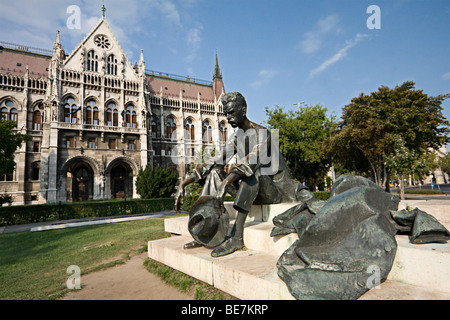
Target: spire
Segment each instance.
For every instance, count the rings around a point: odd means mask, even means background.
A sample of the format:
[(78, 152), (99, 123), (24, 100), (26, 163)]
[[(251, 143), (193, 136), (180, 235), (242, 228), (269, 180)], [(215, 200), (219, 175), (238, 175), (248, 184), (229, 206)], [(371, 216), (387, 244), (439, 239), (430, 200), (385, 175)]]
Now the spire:
[(60, 41), (60, 32), (61, 31), (57, 30), (56, 36), (53, 48), (54, 50), (56, 49), (60, 49), (62, 47)]
[(220, 70), (218, 59), (218, 56), (217, 51), (216, 49), (215, 64), (215, 68), (213, 78), (213, 80), (222, 80), (222, 74)]
[(215, 68), (213, 76), (213, 92), (215, 100), (217, 102), (224, 91), (224, 86), (223, 82), (222, 73), (219, 66), (217, 50), (216, 49), (215, 64)]
[(104, 4), (104, 0), (103, 0), (102, 11), (102, 19), (106, 18), (105, 17), (106, 8)]
[(62, 46), (60, 42), (60, 32), (61, 31), (57, 30), (55, 41), (53, 47), (53, 56), (56, 58), (60, 59), (60, 60), (64, 58), (64, 51)]
[(143, 75), (145, 75), (145, 64), (143, 50), (141, 49), (139, 64), (139, 73)]

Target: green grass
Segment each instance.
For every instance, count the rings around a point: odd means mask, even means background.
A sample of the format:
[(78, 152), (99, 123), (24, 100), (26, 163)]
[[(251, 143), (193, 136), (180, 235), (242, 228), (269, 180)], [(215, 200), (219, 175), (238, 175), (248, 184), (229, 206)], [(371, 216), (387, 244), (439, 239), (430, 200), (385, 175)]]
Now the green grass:
[[(71, 274), (66, 273), (69, 266), (74, 265), (80, 266), (81, 275), (122, 263), (128, 259), (130, 254), (141, 252), (145, 249), (148, 241), (167, 237), (170, 235), (164, 232), (164, 218), (156, 218), (122, 223), (64, 229), (40, 232), (24, 232), (0, 234), (0, 300), (14, 299), (23, 300), (37, 300), (56, 299), (68, 292), (66, 281)], [(97, 247), (87, 250), (83, 247), (98, 245)]]
[(194, 300), (234, 300), (237, 299), (213, 287), (176, 270), (148, 258), (144, 260), (144, 265), (148, 271), (156, 275), (167, 284), (177, 288), (182, 292), (193, 292), (195, 289)]

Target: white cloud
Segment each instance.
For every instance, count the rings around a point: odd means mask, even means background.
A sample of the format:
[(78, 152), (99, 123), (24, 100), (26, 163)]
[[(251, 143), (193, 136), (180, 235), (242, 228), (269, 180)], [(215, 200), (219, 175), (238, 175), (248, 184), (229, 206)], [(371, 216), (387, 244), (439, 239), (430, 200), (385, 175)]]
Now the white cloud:
[(154, 0), (150, 1), (151, 5), (163, 15), (165, 20), (174, 27), (178, 29), (182, 27), (180, 15), (178, 10), (174, 3), (168, 0)]
[[(62, 42), (66, 52), (75, 48), (86, 35), (101, 19), (101, 1), (82, 0), (74, 2), (73, 0), (42, 0), (38, 1), (26, 0), (13, 1), (5, 0), (0, 0), (0, 39), (6, 41), (43, 48), (51, 49), (55, 38), (56, 30), (60, 30)], [(147, 5), (138, 0), (130, 0), (126, 2), (112, 1), (106, 2), (106, 18), (119, 42), (127, 47), (132, 42), (128, 38), (129, 34), (138, 30), (139, 20), (143, 15), (138, 13)], [(68, 7), (75, 4), (80, 8), (80, 29), (69, 29), (66, 23), (74, 12), (67, 12)]]
[(349, 41), (347, 41), (345, 46), (341, 49), (334, 55), (330, 58), (326, 60), (318, 67), (314, 69), (310, 72), (310, 77), (313, 77), (318, 74), (322, 72), (332, 65), (336, 63), (346, 56), (348, 51), (353, 47), (366, 38), (369, 37), (367, 34), (360, 34), (358, 33), (353, 40)]
[(195, 58), (197, 53), (200, 48), (202, 39), (200, 35), (203, 29), (203, 27), (200, 23), (198, 26), (189, 30), (186, 37), (186, 42), (189, 50), (189, 54), (186, 58), (186, 62), (188, 63), (192, 62)]
[(277, 75), (278, 72), (274, 70), (262, 69), (264, 70), (259, 71), (258, 75), (258, 79), (252, 83), (251, 82), (251, 86), (254, 88), (257, 88), (263, 85), (268, 83), (270, 79)]
[(450, 72), (445, 73), (443, 76), (442, 74), (442, 79), (445, 80), (450, 80)]
[(314, 29), (305, 33), (299, 47), (303, 52), (308, 54), (313, 53), (319, 50), (323, 42), (327, 35), (332, 34), (339, 34), (342, 30), (339, 26), (339, 18), (337, 14), (333, 15), (330, 15), (322, 19), (319, 19)]

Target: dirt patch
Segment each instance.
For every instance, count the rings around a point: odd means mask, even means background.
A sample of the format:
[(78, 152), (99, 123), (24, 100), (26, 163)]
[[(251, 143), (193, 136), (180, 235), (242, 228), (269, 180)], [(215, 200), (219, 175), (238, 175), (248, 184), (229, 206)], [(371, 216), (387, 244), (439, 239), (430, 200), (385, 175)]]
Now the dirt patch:
[(146, 252), (133, 257), (124, 264), (120, 265), (101, 271), (86, 274), (81, 276), (81, 282), (82, 288), (79, 290), (74, 290), (65, 295), (61, 300), (194, 300), (194, 293), (182, 293), (177, 289), (166, 284), (160, 279), (145, 269), (143, 262), (147, 256)]

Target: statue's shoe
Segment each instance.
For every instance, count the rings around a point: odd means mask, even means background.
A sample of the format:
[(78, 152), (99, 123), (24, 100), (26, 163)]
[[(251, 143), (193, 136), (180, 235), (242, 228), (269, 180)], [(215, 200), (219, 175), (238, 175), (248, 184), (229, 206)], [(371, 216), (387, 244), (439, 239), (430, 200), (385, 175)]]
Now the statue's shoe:
[(217, 247), (211, 252), (211, 256), (214, 257), (219, 257), (227, 255), (232, 253), (238, 250), (240, 250), (244, 248), (243, 240), (241, 239), (230, 238)]

